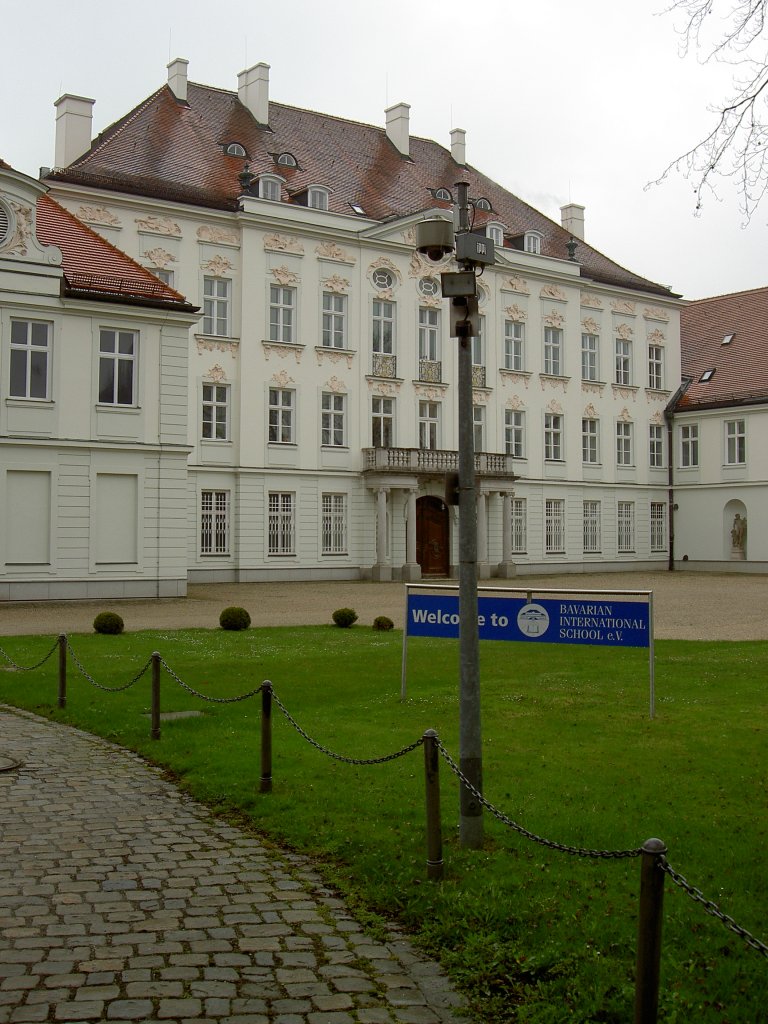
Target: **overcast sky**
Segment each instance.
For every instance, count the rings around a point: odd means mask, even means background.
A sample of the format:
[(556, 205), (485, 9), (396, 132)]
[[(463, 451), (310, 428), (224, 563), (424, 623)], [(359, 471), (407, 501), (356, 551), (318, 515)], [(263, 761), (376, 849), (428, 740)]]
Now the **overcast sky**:
[(0, 0), (5, 45), (0, 70), (0, 157), (30, 176), (54, 160), (54, 100), (65, 91), (95, 99), (94, 132), (101, 131), (165, 82), (170, 58), (188, 58), (190, 81), (236, 90), (238, 72), (262, 60), (271, 65), (270, 94), (277, 101), (383, 126), (385, 107), (403, 100), (411, 105), (411, 134), (432, 138), (447, 146), (451, 127), (467, 129), (467, 161), (558, 222), (560, 206), (572, 200), (586, 206), (586, 240), (619, 263), (692, 299), (766, 285), (766, 206), (743, 228), (736, 194), (726, 188), (695, 217), (693, 187), (676, 173), (664, 184), (647, 188), (671, 160), (705, 134), (713, 120), (706, 108), (730, 89), (729, 71), (680, 57), (674, 17), (664, 13), (666, 0), (540, 0), (524, 4), (516, 0), (396, 0), (366, 4), (349, 0), (218, 0), (213, 5), (192, 0), (38, 0), (30, 5)]

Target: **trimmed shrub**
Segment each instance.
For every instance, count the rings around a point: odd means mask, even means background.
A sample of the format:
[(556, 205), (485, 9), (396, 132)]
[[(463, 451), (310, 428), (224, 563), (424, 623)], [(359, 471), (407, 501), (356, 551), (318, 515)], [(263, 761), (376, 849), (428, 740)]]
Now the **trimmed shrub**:
[(116, 635), (122, 633), (124, 629), (124, 622), (121, 616), (115, 612), (105, 611), (97, 615), (93, 622), (93, 627), (96, 632), (102, 634)]
[(219, 622), (222, 629), (237, 631), (248, 629), (251, 624), (251, 618), (248, 612), (244, 608), (236, 606), (231, 606), (224, 609), (220, 615)]
[(333, 612), (332, 617), (335, 624), (341, 628), (349, 628), (357, 621), (358, 617), (357, 613), (352, 608), (340, 608)]
[(374, 619), (372, 626), (374, 630), (383, 631), (388, 631), (394, 629), (394, 623), (388, 616), (379, 616)]

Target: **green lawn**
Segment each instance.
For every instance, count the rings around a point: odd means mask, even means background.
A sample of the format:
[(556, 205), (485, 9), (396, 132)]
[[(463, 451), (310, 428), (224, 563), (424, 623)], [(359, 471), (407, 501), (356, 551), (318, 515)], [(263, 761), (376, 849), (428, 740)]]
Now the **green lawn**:
[[(149, 739), (149, 673), (125, 693), (107, 694), (89, 685), (69, 660), (68, 708), (56, 709), (56, 655), (32, 674), (0, 670), (0, 699), (103, 735), (170, 769), (190, 793), (224, 812), (245, 816), (260, 833), (316, 856), (374, 929), (378, 916), (395, 916), (426, 949), (441, 959), (484, 1022), (627, 1022), (632, 1016), (639, 860), (580, 859), (529, 841), (486, 814), (486, 843), (481, 851), (463, 851), (457, 843), (457, 783), (441, 760), (445, 881), (426, 882), (422, 750), (378, 766), (351, 766), (329, 758), (305, 741), (275, 710), (273, 793), (259, 794), (259, 698), (236, 704), (206, 704), (162, 674), (162, 710), (203, 709), (205, 716), (164, 723), (161, 741)], [(764, 859), (767, 807), (766, 726), (768, 643), (656, 642), (656, 719), (648, 718), (648, 651), (483, 642), (481, 650), (485, 794), (499, 809), (536, 834), (567, 845), (608, 850), (634, 849), (654, 835), (668, 843), (670, 864), (742, 926), (766, 942), (768, 891)], [(451, 640), (409, 640), (408, 701), (400, 702), (401, 633), (383, 634), (358, 626), (261, 629), (238, 634), (204, 630), (69, 638), (77, 655), (98, 683), (114, 686), (128, 681), (156, 649), (186, 683), (211, 696), (236, 695), (269, 678), (283, 703), (307, 733), (332, 750), (357, 758), (372, 758), (398, 750), (434, 727), (449, 751), (458, 758), (457, 644)], [(689, 1024), (748, 1024), (767, 1019), (768, 963), (667, 879), (660, 1020)], [(32, 664), (51, 647), (52, 637), (5, 638), (0, 646), (21, 664)]]

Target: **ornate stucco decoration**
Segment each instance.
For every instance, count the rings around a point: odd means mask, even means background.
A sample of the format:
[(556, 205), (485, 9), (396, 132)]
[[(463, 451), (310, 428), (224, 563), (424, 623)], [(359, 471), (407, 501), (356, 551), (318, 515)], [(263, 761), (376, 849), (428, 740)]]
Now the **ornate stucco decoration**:
[(351, 281), (338, 275), (334, 275), (321, 281), (325, 290), (339, 294), (346, 294), (349, 290)]
[(240, 242), (239, 236), (237, 232), (226, 228), (214, 225), (204, 225), (199, 227), (196, 234), (199, 240), (213, 243), (239, 246)]
[(598, 415), (596, 410), (593, 404), (589, 403), (584, 409), (583, 416), (585, 418), (592, 419), (596, 419)]
[(79, 219), (91, 224), (96, 224), (113, 227), (121, 227), (121, 221), (114, 213), (103, 206), (80, 205), (77, 215)]
[(304, 245), (295, 237), (284, 236), (276, 234), (265, 235), (263, 242), (265, 250), (291, 253), (299, 255), (304, 255)]
[(477, 284), (478, 302), (481, 305), (485, 305), (488, 301), (490, 297), (490, 288), (484, 281), (478, 280)]
[(670, 390), (646, 388), (646, 396), (647, 404), (654, 404), (660, 401), (666, 402), (671, 393)]
[(217, 352), (228, 353), (234, 358), (236, 357), (239, 349), (239, 341), (196, 337), (196, 346), (199, 353), (205, 352)]
[(637, 388), (618, 385), (613, 383), (611, 386), (614, 398), (619, 397), (625, 400), (631, 399), (634, 403), (636, 399)]
[(623, 340), (631, 340), (634, 333), (633, 329), (629, 324), (621, 323), (616, 326), (615, 332), (618, 337)]
[(349, 256), (346, 251), (334, 242), (330, 241), (326, 241), (318, 245), (315, 249), (315, 253), (319, 258), (329, 260), (346, 263), (354, 265), (355, 261), (354, 257)]
[(283, 369), (274, 374), (269, 382), (277, 387), (283, 388), (287, 387), (291, 384), (295, 383), (294, 379), (290, 377), (285, 369)]
[(227, 379), (226, 373), (220, 364), (215, 364), (208, 372), (204, 380), (218, 384), (225, 382)]
[(581, 389), (583, 393), (588, 394), (602, 395), (604, 388), (604, 384), (599, 382), (595, 382), (581, 381)]
[(325, 361), (335, 364), (342, 362), (346, 362), (348, 368), (352, 369), (355, 353), (347, 350), (340, 350), (318, 346), (315, 348), (318, 365), (322, 365)]
[(400, 392), (402, 382), (389, 383), (368, 378), (368, 387), (372, 394), (383, 397), (391, 397)]
[(415, 247), (416, 243), (416, 232), (415, 227), (411, 227), (402, 233), (402, 238), (405, 245), (411, 247)]
[(510, 290), (524, 294), (530, 294), (530, 289), (527, 281), (515, 274), (504, 280), (501, 286), (503, 290)]
[(522, 411), (527, 407), (518, 394), (514, 394), (505, 403), (506, 407), (514, 411)]
[(398, 284), (402, 284), (402, 277), (401, 273), (394, 263), (388, 257), (381, 256), (370, 264), (367, 271), (369, 278), (377, 269), (384, 269), (390, 271), (396, 278)]
[(271, 274), (278, 283), (285, 286), (294, 286), (298, 284), (300, 279), (299, 276), (284, 265), (271, 270)]
[(658, 409), (650, 418), (650, 423), (654, 425), (664, 425), (664, 418), (663, 413)]
[(421, 296), (419, 301), (421, 306), (438, 309), (442, 307), (442, 296), (437, 294), (430, 296)]
[(144, 254), (153, 266), (162, 269), (166, 268), (169, 263), (173, 262), (177, 262), (177, 258), (162, 247), (155, 247)]
[(662, 344), (666, 342), (666, 337), (663, 332), (658, 329), (654, 329), (648, 336), (647, 340), (651, 344)]
[(505, 387), (522, 384), (527, 391), (529, 385), (530, 373), (526, 372), (508, 370), (500, 367), (499, 372)]
[(667, 322), (670, 318), (668, 310), (660, 307), (645, 307), (643, 311), (643, 316), (647, 319), (653, 319)]
[(326, 388), (333, 393), (347, 393), (348, 389), (346, 385), (342, 380), (335, 376), (333, 376), (326, 382)]
[(541, 374), (539, 376), (541, 391), (548, 389), (561, 391), (567, 393), (569, 378), (559, 377)]
[(625, 423), (632, 422), (632, 417), (628, 410), (625, 406), (621, 412), (618, 416), (617, 419)]
[(560, 313), (554, 309), (549, 314), (543, 317), (543, 321), (545, 325), (550, 327), (561, 328), (565, 322), (565, 317)]
[(600, 325), (591, 317), (587, 317), (582, 320), (582, 326), (587, 333), (594, 334), (600, 334)]
[(634, 315), (636, 311), (636, 304), (628, 300), (613, 300), (611, 303), (611, 307), (616, 313)]
[(567, 296), (560, 287), (554, 284), (547, 284), (542, 287), (540, 291), (540, 298), (549, 298), (564, 302), (567, 302)]
[(288, 359), (292, 354), (297, 364), (301, 362), (301, 358), (303, 351), (303, 346), (293, 344), (272, 342), (264, 340), (262, 344), (266, 361), (269, 361), (271, 354), (275, 354), (281, 359)]
[(556, 399), (552, 399), (546, 407), (545, 411), (552, 414), (561, 415), (563, 412), (563, 407)]
[(490, 396), (490, 389), (481, 389), (473, 388), (473, 403), (479, 405), (485, 405), (488, 403)]
[(513, 304), (504, 308), (504, 312), (511, 321), (515, 322), (526, 322), (528, 313), (516, 304)]
[(230, 273), (233, 267), (233, 263), (227, 258), (217, 254), (215, 257), (201, 264), (201, 268), (207, 271), (214, 276), (220, 277)]
[(427, 400), (440, 400), (444, 397), (447, 390), (447, 385), (443, 386), (432, 385), (428, 386), (421, 384), (414, 384), (414, 393), (420, 397)]
[(598, 309), (603, 308), (603, 302), (599, 296), (589, 293), (581, 293), (581, 306), (594, 308)]
[(29, 246), (34, 236), (33, 227), (34, 220), (32, 207), (10, 201), (10, 206), (14, 214), (12, 226), (13, 229), (3, 248), (5, 252), (24, 256), (28, 255)]
[[(413, 278), (419, 278), (425, 276), (434, 276), (437, 267), (440, 272), (445, 272), (449, 267), (452, 262), (452, 256), (447, 253), (439, 263), (428, 259), (417, 252), (413, 251), (409, 264), (409, 276)], [(407, 244), (415, 246), (416, 242), (414, 233), (413, 241)]]
[(182, 234), (181, 229), (177, 223), (168, 217), (159, 217), (151, 215), (145, 218), (136, 218), (135, 222), (139, 231), (141, 231), (178, 237)]

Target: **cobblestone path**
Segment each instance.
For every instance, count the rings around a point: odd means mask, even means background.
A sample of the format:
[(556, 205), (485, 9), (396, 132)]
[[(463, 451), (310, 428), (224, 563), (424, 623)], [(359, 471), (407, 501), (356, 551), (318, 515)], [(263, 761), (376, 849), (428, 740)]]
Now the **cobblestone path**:
[(375, 1024), (453, 1024), (459, 1020), (459, 1000), (436, 965), (419, 954), (394, 930), (386, 944), (372, 941), (304, 858), (270, 850), (250, 835), (222, 823), (135, 756), (81, 732), (0, 707), (0, 752), (23, 762), (20, 768), (0, 773), (0, 1022), (64, 1021), (68, 1022), (213, 1021), (234, 1024)]

